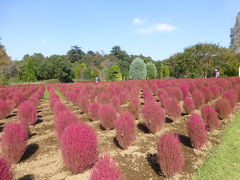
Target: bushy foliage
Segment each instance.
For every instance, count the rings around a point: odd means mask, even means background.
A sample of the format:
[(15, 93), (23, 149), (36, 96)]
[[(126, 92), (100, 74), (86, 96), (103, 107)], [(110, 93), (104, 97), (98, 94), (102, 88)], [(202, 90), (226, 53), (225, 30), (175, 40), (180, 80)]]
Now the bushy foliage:
[(182, 92), (183, 98), (185, 98), (189, 96), (189, 85), (188, 85), (185, 83), (181, 83), (180, 86), (180, 88)]
[(10, 103), (4, 100), (1, 100), (0, 98), (0, 119), (2, 119), (6, 118), (6, 116), (10, 114), (12, 108), (11, 107)]
[(189, 117), (187, 124), (188, 128), (188, 132), (193, 146), (194, 148), (199, 149), (207, 142), (208, 136), (207, 131), (205, 127), (205, 125), (201, 117), (198, 115), (194, 113)]
[(225, 119), (232, 111), (231, 105), (228, 99), (224, 98), (220, 98), (222, 99), (217, 100), (215, 107), (216, 110), (219, 115), (222, 119)]
[(132, 145), (133, 141), (135, 140), (136, 134), (136, 127), (135, 120), (133, 116), (130, 112), (124, 112), (120, 114), (120, 115), (115, 122), (116, 136), (118, 142), (123, 149), (127, 149), (128, 147)]
[(26, 101), (26, 102), (21, 103), (19, 107), (18, 114), (18, 118), (20, 122), (21, 122), (24, 127), (28, 127), (29, 125), (33, 125), (37, 120), (37, 109), (35, 105), (30, 101)]
[(164, 107), (166, 111), (166, 114), (171, 117), (176, 118), (180, 117), (181, 115), (181, 109), (179, 105), (177, 100), (174, 98), (166, 98), (165, 102), (164, 103)]
[(62, 154), (63, 159), (66, 166), (74, 173), (79, 173), (84, 171), (92, 166), (96, 161), (98, 156), (97, 145), (97, 136), (95, 132), (89, 125), (82, 123), (74, 123), (65, 128), (60, 140), (60, 146)]
[(183, 100), (183, 95), (182, 90), (178, 87), (171, 87), (166, 89), (168, 93), (171, 97), (176, 98), (179, 102), (182, 98)]
[(138, 97), (139, 96), (134, 95), (136, 96), (132, 96), (130, 100), (129, 107), (128, 105), (128, 110), (132, 113), (135, 118), (138, 118), (139, 116), (140, 107), (140, 103)]
[(121, 92), (119, 95), (119, 97), (121, 104), (121, 105), (126, 104), (128, 102), (129, 94), (127, 91), (123, 91), (125, 92)]
[(10, 166), (6, 159), (2, 158), (0, 158), (0, 179), (3, 180), (11, 180), (13, 179), (13, 175), (11, 171)]
[(132, 62), (130, 66), (130, 68), (129, 75), (130, 79), (135, 80), (145, 80), (147, 75), (146, 65), (145, 64), (143, 60), (139, 58), (135, 58)]
[(236, 105), (238, 100), (238, 95), (236, 91), (235, 90), (232, 90), (228, 91), (223, 94), (223, 97), (229, 100), (232, 110)]
[(109, 102), (109, 97), (107, 93), (101, 93), (98, 97), (98, 102), (101, 104), (108, 104)]
[(108, 70), (108, 79), (111, 81), (121, 81), (122, 80), (122, 76), (121, 71), (119, 67), (120, 66), (115, 65), (111, 66)]
[(194, 110), (195, 109), (195, 105), (192, 99), (193, 98), (187, 97), (184, 99), (184, 105), (183, 103), (184, 110), (185, 110), (187, 114), (191, 114)]
[(204, 105), (201, 110), (201, 114), (204, 121), (207, 125), (209, 129), (214, 129), (218, 128), (219, 124), (219, 119), (216, 111), (214, 107), (210, 105)]
[(88, 109), (89, 118), (93, 121), (99, 120), (99, 110), (100, 106), (95, 102), (91, 103), (90, 102)]
[(170, 178), (180, 172), (184, 165), (185, 160), (183, 152), (181, 148), (181, 144), (180, 144), (178, 136), (173, 134), (166, 134), (162, 136), (161, 136), (158, 142), (157, 147), (157, 155), (158, 161), (160, 165), (162, 171), (164, 175), (168, 178)]
[(95, 165), (92, 170), (90, 179), (93, 180), (121, 180), (123, 179), (120, 171), (116, 164), (116, 162), (107, 154), (98, 159), (97, 163)]
[(55, 124), (55, 130), (57, 134), (57, 135), (59, 141), (62, 134), (63, 133), (65, 128), (69, 125), (73, 123), (76, 123), (78, 119), (77, 119), (76, 115), (67, 110), (63, 111), (62, 111), (57, 114), (54, 118)]
[(1, 139), (1, 152), (4, 158), (5, 157), (8, 161), (10, 163), (18, 163), (25, 151), (27, 143), (27, 138), (28, 136), (27, 131), (20, 123), (12, 122), (8, 124), (7, 124), (3, 130), (3, 133)]
[(212, 100), (214, 96), (212, 90), (211, 89), (207, 87), (203, 87), (202, 92), (204, 96), (205, 100), (206, 103)]
[(113, 96), (111, 102), (112, 107), (118, 112), (119, 111), (120, 111), (121, 104), (120, 99), (118, 96)]
[(99, 116), (100, 122), (102, 126), (103, 127), (108, 130), (110, 129), (114, 129), (114, 123), (117, 117), (115, 109), (113, 109), (110, 105), (106, 104), (102, 106), (101, 106), (99, 110)]
[(153, 62), (148, 62), (146, 65), (147, 74), (147, 78), (150, 79), (156, 79), (157, 75), (157, 69), (155, 65), (156, 64), (151, 63)]
[(149, 130), (153, 133), (155, 133), (160, 130), (163, 126), (165, 121), (165, 112), (163, 108), (162, 109), (159, 103), (153, 102), (154, 103), (149, 103), (145, 104), (145, 105), (142, 111), (143, 111), (144, 121)]
[(204, 104), (205, 100), (204, 96), (202, 92), (203, 91), (197, 90), (195, 90), (192, 94), (192, 98), (196, 108), (200, 108), (200, 106)]
[(89, 101), (87, 96), (80, 95), (78, 102), (78, 105), (81, 110), (83, 113), (87, 113), (88, 111)]
[(59, 100), (57, 101), (56, 101), (53, 107), (53, 111), (56, 116), (59, 112), (66, 111), (68, 110), (66, 106)]

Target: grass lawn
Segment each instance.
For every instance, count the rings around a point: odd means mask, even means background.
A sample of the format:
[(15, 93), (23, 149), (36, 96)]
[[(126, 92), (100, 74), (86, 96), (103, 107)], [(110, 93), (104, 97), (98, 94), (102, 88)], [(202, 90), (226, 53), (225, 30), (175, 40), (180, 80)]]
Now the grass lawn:
[(200, 167), (193, 177), (193, 180), (233, 180), (240, 179), (240, 113), (238, 113), (237, 119), (234, 120), (234, 121), (226, 131), (223, 135), (221, 141), (220, 145), (214, 148), (209, 158), (202, 167)]

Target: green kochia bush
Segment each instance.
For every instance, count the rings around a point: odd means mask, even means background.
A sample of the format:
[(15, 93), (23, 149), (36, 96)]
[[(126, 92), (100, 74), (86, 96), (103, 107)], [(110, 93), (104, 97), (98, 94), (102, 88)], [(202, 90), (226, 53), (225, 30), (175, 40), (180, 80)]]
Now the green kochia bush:
[(147, 78), (150, 79), (156, 79), (157, 75), (157, 69), (155, 65), (153, 63), (149, 62), (146, 64), (147, 76)]
[(130, 79), (135, 80), (145, 80), (147, 75), (146, 65), (145, 64), (143, 60), (139, 58), (135, 58), (131, 64), (130, 67), (129, 75)]

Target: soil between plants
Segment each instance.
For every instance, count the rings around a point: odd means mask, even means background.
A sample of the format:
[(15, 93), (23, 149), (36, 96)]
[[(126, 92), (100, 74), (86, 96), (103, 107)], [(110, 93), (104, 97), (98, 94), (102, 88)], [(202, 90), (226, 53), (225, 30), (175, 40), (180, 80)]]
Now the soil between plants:
[[(93, 127), (97, 133), (99, 146), (98, 145), (99, 154), (101, 155), (108, 152), (118, 164), (119, 167), (123, 175), (125, 180), (146, 180), (165, 179), (161, 172), (161, 168), (157, 162), (156, 149), (157, 143), (160, 136), (167, 132), (178, 134), (181, 142), (185, 157), (185, 164), (183, 170), (173, 178), (176, 179), (191, 179), (191, 176), (196, 169), (203, 164), (211, 152), (212, 147), (217, 145), (220, 143), (221, 135), (224, 131), (231, 123), (235, 118), (235, 113), (231, 114), (228, 118), (220, 121), (219, 129), (208, 132), (209, 141), (200, 151), (192, 148), (190, 140), (188, 136), (186, 124), (188, 115), (184, 115), (177, 119), (173, 119), (167, 118), (163, 128), (155, 134), (149, 133), (143, 122), (142, 115), (140, 117), (136, 122), (137, 126), (137, 136), (132, 146), (125, 150), (121, 149), (115, 139), (115, 130), (107, 131), (101, 129), (99, 121), (91, 121), (86, 114), (82, 114), (78, 107), (75, 106), (69, 101), (62, 99), (62, 101), (71, 111), (76, 113), (79, 118), (79, 121), (84, 121)], [(58, 143), (55, 137), (54, 126), (54, 116), (49, 107), (49, 99), (42, 99), (41, 103), (38, 107), (38, 114), (39, 118), (36, 124), (30, 127), (28, 145), (27, 149), (21, 161), (17, 164), (12, 166), (15, 178), (19, 180), (29, 180), (33, 179), (42, 180), (64, 180), (62, 179), (73, 180), (80, 179), (82, 180), (89, 179), (91, 173), (91, 169), (87, 170), (83, 173), (78, 174), (74, 174), (68, 169), (64, 165)], [(17, 108), (6, 120), (0, 120), (0, 137), (3, 128), (8, 122), (17, 121)], [(234, 111), (240, 111), (240, 105), (238, 104)], [(125, 110), (127, 105), (123, 105), (121, 110)], [(200, 113), (198, 109), (195, 113)], [(142, 102), (142, 107), (145, 105)]]

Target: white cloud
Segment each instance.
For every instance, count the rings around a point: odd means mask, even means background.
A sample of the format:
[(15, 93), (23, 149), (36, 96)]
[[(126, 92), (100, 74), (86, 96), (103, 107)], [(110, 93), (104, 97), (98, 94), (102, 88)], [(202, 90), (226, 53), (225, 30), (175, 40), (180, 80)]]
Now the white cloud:
[(140, 34), (150, 34), (155, 32), (164, 31), (173, 31), (177, 29), (177, 27), (167, 24), (156, 24), (154, 25), (148, 26), (141, 28), (136, 29), (136, 32)]
[(47, 40), (41, 40), (40, 43), (45, 44), (47, 43)]
[(159, 31), (172, 31), (177, 29), (178, 28), (168, 24), (157, 24), (155, 27), (156, 30)]
[(139, 18), (134, 18), (132, 21), (133, 24), (143, 24), (144, 23), (143, 20), (142, 20)]

